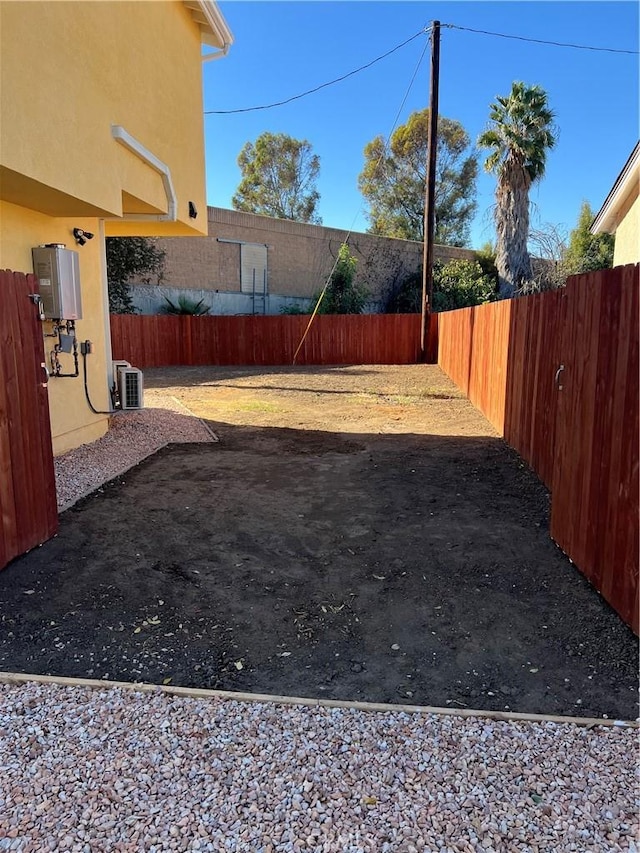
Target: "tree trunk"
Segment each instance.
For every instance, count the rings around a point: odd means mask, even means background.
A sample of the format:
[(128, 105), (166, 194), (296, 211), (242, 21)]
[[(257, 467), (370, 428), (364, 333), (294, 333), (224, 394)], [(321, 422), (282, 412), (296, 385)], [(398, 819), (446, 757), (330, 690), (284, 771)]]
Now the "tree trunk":
[(498, 272), (500, 297), (509, 298), (525, 288), (532, 278), (531, 262), (527, 248), (529, 229), (529, 199), (528, 194), (531, 181), (527, 172), (519, 162), (509, 157), (498, 180), (495, 218), (497, 237), (496, 265)]

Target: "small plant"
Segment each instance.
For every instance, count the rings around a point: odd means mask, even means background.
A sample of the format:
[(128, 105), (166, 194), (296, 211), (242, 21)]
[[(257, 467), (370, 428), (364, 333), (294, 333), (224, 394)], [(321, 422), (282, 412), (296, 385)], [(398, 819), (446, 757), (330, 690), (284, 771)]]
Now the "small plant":
[(280, 308), (280, 315), (304, 315), (312, 313), (309, 308), (300, 306), (295, 304), (289, 304)]
[(162, 312), (167, 314), (178, 315), (202, 316), (210, 313), (210, 307), (204, 304), (204, 298), (197, 301), (184, 295), (180, 295), (176, 303), (172, 302), (168, 297), (164, 296), (166, 305), (162, 306)]

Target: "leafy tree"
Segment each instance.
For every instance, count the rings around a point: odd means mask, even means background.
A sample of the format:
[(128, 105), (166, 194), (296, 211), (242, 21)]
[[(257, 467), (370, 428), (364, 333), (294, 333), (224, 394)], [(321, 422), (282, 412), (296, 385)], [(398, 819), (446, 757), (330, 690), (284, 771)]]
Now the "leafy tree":
[(106, 237), (106, 252), (109, 307), (111, 313), (131, 314), (135, 312), (130, 291), (130, 280), (134, 277), (138, 276), (148, 283), (154, 276), (158, 285), (162, 280), (164, 269), (165, 252), (157, 247), (155, 239), (142, 237)]
[[(348, 244), (344, 243), (340, 246), (337, 262), (330, 279), (327, 289), (318, 309), (319, 314), (361, 314), (368, 298), (368, 291), (362, 286), (355, 282), (357, 259), (351, 255)], [(314, 305), (319, 298), (319, 294), (314, 297)]]
[(497, 98), (490, 108), (490, 127), (479, 137), (478, 145), (491, 151), (485, 163), (485, 169), (497, 176), (495, 220), (497, 236), (497, 256), (496, 261), (500, 283), (500, 296), (509, 297), (526, 289), (532, 279), (532, 269), (527, 247), (529, 232), (529, 190), (533, 182), (541, 179), (544, 173), (547, 153), (555, 144), (557, 139), (553, 124), (554, 114), (547, 106), (547, 94), (539, 86), (528, 86), (521, 82), (514, 82), (509, 96)]
[(316, 211), (320, 196), (316, 188), (320, 167), (319, 157), (313, 153), (309, 141), (295, 139), (283, 133), (274, 134), (266, 132), (258, 137), (255, 143), (247, 142), (240, 153), (237, 161), (242, 173), (242, 179), (232, 199), (232, 205), (236, 210), (306, 223), (322, 223)]
[[(484, 272), (480, 263), (476, 261), (460, 260), (452, 260), (444, 264), (440, 261), (434, 265), (433, 276), (433, 305), (436, 312), (471, 306), (493, 301), (496, 297), (496, 280), (492, 275)], [(422, 271), (420, 270), (403, 280), (393, 293), (386, 306), (386, 313), (420, 313), (422, 294)]]
[[(387, 147), (382, 136), (377, 137), (364, 148), (365, 166), (358, 179), (358, 185), (369, 206), (370, 232), (379, 235), (419, 241), (424, 240), (424, 212), (429, 108), (413, 113), (406, 123), (395, 130)], [(438, 120), (435, 201), (435, 241), (442, 244), (461, 246), (468, 242), (470, 223), (476, 209), (475, 188), (477, 173), (477, 156), (469, 151), (469, 137), (460, 122), (439, 116)]]
[(600, 234), (594, 235), (590, 233), (590, 228), (594, 218), (594, 214), (588, 202), (584, 201), (582, 204), (576, 228), (571, 231), (567, 248), (563, 259), (567, 275), (576, 274), (604, 268), (611, 268), (613, 264), (614, 236), (607, 234)]

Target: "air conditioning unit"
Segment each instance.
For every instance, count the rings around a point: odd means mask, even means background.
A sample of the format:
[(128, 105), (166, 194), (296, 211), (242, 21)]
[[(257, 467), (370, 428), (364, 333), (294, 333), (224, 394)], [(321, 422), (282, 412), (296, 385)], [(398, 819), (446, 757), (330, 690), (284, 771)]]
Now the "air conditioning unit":
[(115, 389), (119, 389), (120, 385), (119, 378), (119, 374), (122, 369), (131, 367), (131, 365), (128, 361), (122, 360), (113, 360), (112, 364), (113, 384)]
[(121, 367), (118, 372), (118, 386), (121, 409), (124, 410), (143, 408), (143, 375), (141, 370), (131, 367)]

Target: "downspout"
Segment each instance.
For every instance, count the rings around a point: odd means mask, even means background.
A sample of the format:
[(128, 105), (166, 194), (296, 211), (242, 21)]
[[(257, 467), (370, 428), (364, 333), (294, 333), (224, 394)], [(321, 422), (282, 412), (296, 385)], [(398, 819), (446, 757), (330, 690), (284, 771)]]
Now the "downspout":
[(126, 220), (147, 221), (166, 221), (173, 222), (177, 221), (177, 200), (173, 185), (169, 167), (152, 153), (120, 125), (112, 125), (111, 130), (113, 138), (124, 147), (153, 169), (160, 174), (167, 200), (167, 214), (129, 214)]

